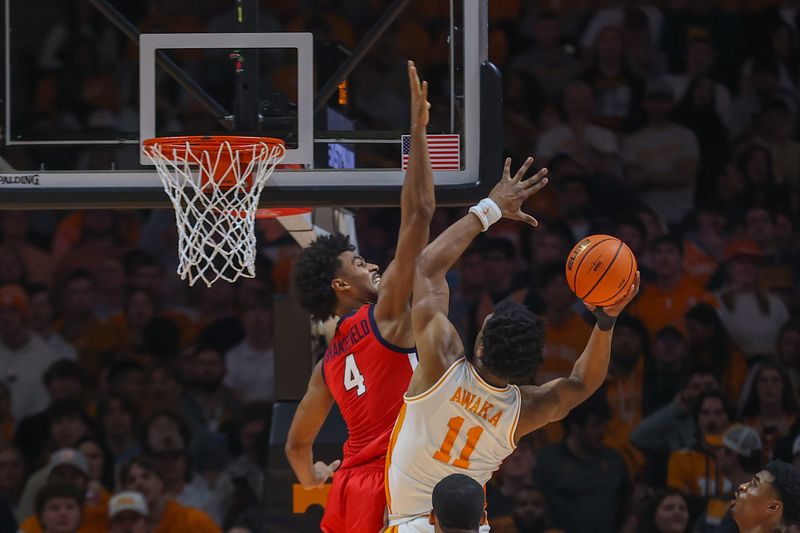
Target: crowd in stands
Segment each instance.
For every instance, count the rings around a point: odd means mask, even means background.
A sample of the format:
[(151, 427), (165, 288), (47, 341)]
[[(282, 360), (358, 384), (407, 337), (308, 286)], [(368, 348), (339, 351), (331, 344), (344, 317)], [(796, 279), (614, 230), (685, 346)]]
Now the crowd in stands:
[[(532, 383), (567, 375), (590, 335), (593, 322), (564, 279), (564, 261), (574, 242), (593, 233), (621, 237), (636, 254), (642, 277), (641, 294), (616, 324), (606, 386), (559, 424), (551, 424), (522, 441), (486, 488), (491, 529), (503, 533), (664, 533), (736, 531), (725, 514), (733, 492), (772, 458), (800, 464), (800, 2), (794, 0), (536, 1), (490, 0), (490, 56), (504, 74), (505, 151), (518, 162), (530, 154), (550, 170), (550, 184), (525, 207), (541, 222), (537, 229), (499, 222), (467, 251), (451, 275), (451, 316), (464, 338), (473, 340), (484, 318), (501, 299), (514, 298), (547, 319), (544, 361)], [(189, 288), (174, 275), (176, 232), (169, 210), (0, 212), (0, 531), (45, 532), (49, 520), (72, 520), (82, 532), (125, 531), (147, 522), (155, 532), (270, 531), (263, 518), (270, 405), (275, 401), (272, 296), (289, 292), (289, 271), (298, 247), (275, 220), (258, 221), (258, 276), (238, 283)], [(65, 17), (41, 28), (42, 38), (28, 42), (31, 87), (20, 104), (31, 132), (75, 131), (93, 128), (135, 132), (137, 122), (130, 90), (132, 49), (85, 0), (74, 0)], [(387, 1), (345, 0), (338, 2), (263, 1), (261, 28), (307, 28), (351, 48), (386, 6)], [(390, 31), (404, 58), (413, 58), (431, 85), (433, 128), (446, 55), (439, 54), (447, 28), (445, 3), (414, 1)], [(231, 7), (222, 1), (153, 0), (119, 5), (142, 31), (232, 31)], [(400, 217), (394, 209), (360, 209), (356, 216), (360, 253), (383, 266), (390, 260)], [(98, 149), (40, 152), (19, 146), (4, 148), (3, 159), (14, 168), (59, 167), (58, 157), (72, 158), (88, 169), (108, 160)], [(390, 96), (364, 93), (351, 110), (359, 120), (378, 123)], [(175, 120), (190, 125), (207, 124), (190, 102), (174, 102)], [(378, 75), (404, 76), (403, 64), (382, 64), (377, 51), (366, 58)], [(436, 235), (464, 211), (438, 209), (431, 234)]]

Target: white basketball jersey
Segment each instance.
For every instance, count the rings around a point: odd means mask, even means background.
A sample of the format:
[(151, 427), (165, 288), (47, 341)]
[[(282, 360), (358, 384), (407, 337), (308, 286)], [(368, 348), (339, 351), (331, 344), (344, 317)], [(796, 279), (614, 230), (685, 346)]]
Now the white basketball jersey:
[(484, 486), (500, 465), (515, 449), (514, 437), (521, 405), (519, 388), (513, 384), (499, 390), (485, 382), (470, 363), (463, 357), (453, 364), (429, 390), (416, 396), (406, 396), (393, 431), (387, 454), (386, 482), (390, 524), (395, 525), (429, 513), (432, 507), (431, 497), (434, 486), (443, 478), (453, 473), (464, 473)]

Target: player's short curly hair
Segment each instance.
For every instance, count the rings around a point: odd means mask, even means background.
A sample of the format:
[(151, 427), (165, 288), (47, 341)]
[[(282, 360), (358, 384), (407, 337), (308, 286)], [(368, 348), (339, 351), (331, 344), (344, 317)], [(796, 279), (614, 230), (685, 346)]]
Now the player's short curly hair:
[(338, 257), (342, 252), (355, 250), (347, 235), (335, 233), (325, 236), (321, 236), (315, 240), (307, 247), (303, 249), (294, 266), (292, 280), (292, 290), (297, 300), (306, 311), (316, 320), (325, 320), (334, 315), (337, 303), (337, 295), (330, 285), (341, 265)]
[(766, 465), (765, 469), (775, 477), (771, 484), (778, 495), (783, 504), (783, 524), (787, 526), (794, 525), (800, 525), (800, 468), (781, 461), (772, 461)]
[(505, 299), (498, 304), (492, 316), (483, 327), (482, 336), (482, 363), (485, 368), (497, 376), (511, 382), (530, 380), (543, 360), (544, 330), (544, 321), (537, 317), (521, 304), (511, 299)]

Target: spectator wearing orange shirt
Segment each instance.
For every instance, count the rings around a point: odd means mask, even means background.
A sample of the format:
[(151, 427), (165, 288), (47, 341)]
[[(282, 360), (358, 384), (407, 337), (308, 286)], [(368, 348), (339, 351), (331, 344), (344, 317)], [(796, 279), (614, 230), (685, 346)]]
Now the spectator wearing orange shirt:
[(715, 456), (716, 448), (722, 444), (722, 435), (729, 425), (732, 418), (732, 407), (724, 395), (715, 391), (709, 391), (702, 394), (696, 403), (694, 414), (698, 435), (697, 444), (690, 448), (673, 451), (668, 459), (667, 485), (682, 491), (686, 494), (691, 509), (698, 512), (704, 509), (708, 498), (715, 495), (729, 493), (733, 488), (732, 484), (718, 471)]
[(605, 440), (606, 444), (621, 453), (625, 459), (630, 472), (636, 473), (644, 463), (644, 457), (631, 443), (629, 438), (632, 430), (639, 424), (642, 418), (642, 403), (645, 359), (648, 353), (648, 336), (644, 325), (636, 319), (626, 314), (618, 317), (612, 342), (611, 357), (605, 387), (612, 414)]
[(581, 315), (575, 312), (573, 306), (578, 301), (569, 288), (564, 275), (563, 264), (551, 264), (541, 270), (540, 277), (545, 309), (546, 329), (545, 334), (544, 361), (537, 371), (536, 381), (541, 383), (569, 375), (575, 362), (582, 353), (591, 334), (592, 328)]
[[(36, 515), (32, 515), (22, 522), (19, 529), (21, 533), (48, 533), (47, 524), (42, 522), (40, 494), (52, 483), (64, 483), (75, 487), (82, 496), (89, 494), (89, 466), (86, 457), (75, 449), (66, 448), (60, 450), (53, 454), (48, 465), (47, 483), (36, 496)], [(106, 533), (108, 529), (107, 507), (109, 498), (108, 492), (102, 491), (91, 493), (91, 499), (82, 498), (81, 505), (83, 519), (78, 533)]]
[(638, 299), (633, 303), (630, 313), (641, 320), (652, 335), (664, 327), (681, 325), (684, 315), (691, 307), (700, 302), (714, 303), (713, 297), (704, 290), (703, 286), (684, 272), (683, 265), (683, 242), (668, 234), (655, 239), (651, 246), (652, 265), (656, 278), (653, 282), (644, 285)]
[(220, 529), (214, 523), (210, 516), (201, 510), (183, 506), (165, 494), (164, 489), (164, 484), (158, 464), (147, 457), (143, 456), (132, 460), (121, 472), (122, 484), (126, 490), (134, 490), (142, 494), (150, 511), (149, 522), (151, 533), (221, 533)]

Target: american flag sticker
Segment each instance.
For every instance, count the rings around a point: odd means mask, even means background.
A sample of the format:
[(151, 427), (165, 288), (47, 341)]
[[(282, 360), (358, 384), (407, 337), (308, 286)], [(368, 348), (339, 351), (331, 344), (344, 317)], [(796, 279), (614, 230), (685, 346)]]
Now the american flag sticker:
[[(427, 136), (430, 158), (433, 170), (460, 170), (460, 134), (432, 134)], [(411, 135), (402, 135), (402, 171), (407, 169), (410, 150), (411, 148)]]

